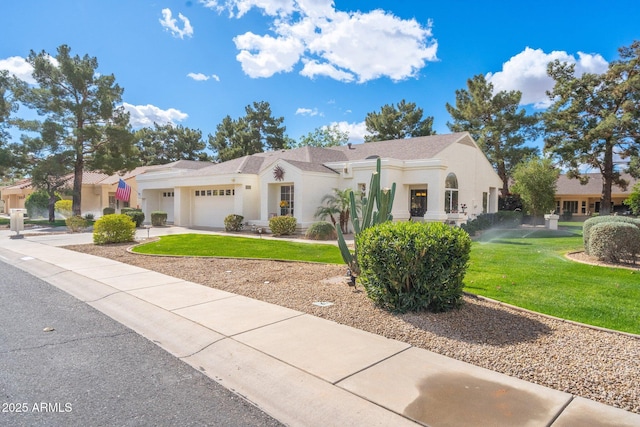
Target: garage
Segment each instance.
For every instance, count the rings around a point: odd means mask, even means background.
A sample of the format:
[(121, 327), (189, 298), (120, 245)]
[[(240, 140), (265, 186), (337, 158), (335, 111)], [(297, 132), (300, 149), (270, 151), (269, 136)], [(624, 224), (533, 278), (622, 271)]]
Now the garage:
[(235, 192), (233, 188), (229, 187), (212, 187), (208, 188), (199, 188), (193, 190), (193, 219), (192, 224), (196, 227), (224, 227), (224, 218), (228, 215), (234, 213), (234, 200)]

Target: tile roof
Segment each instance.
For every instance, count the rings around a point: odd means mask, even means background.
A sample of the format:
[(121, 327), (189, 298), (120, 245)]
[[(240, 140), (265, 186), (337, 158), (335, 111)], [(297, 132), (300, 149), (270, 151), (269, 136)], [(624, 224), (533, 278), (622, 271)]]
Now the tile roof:
[[(599, 173), (582, 174), (588, 176), (589, 180), (587, 184), (582, 185), (578, 179), (570, 179), (564, 174), (560, 175), (557, 182), (556, 193), (557, 196), (564, 195), (598, 195), (602, 194), (602, 175)], [(613, 193), (626, 195), (631, 193), (633, 185), (639, 181), (624, 173), (621, 176), (630, 183), (626, 190), (624, 191), (615, 185), (611, 188)]]
[(273, 163), (275, 160), (282, 159), (303, 170), (333, 173), (336, 172), (324, 165), (328, 163), (363, 160), (375, 156), (405, 160), (433, 158), (446, 147), (457, 142), (473, 146), (473, 141), (467, 132), (456, 133), (385, 141), (373, 142), (334, 147), (302, 147), (294, 149), (264, 152), (238, 158), (221, 163), (211, 165), (187, 174), (189, 176), (219, 175), (232, 173), (257, 174)]

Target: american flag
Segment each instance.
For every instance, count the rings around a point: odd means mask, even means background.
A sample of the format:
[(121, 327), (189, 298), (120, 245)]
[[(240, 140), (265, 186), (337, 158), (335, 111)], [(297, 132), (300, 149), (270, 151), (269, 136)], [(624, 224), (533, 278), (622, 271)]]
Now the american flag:
[(131, 187), (125, 183), (122, 179), (119, 179), (119, 181), (115, 196), (116, 199), (128, 202), (130, 198), (131, 191)]

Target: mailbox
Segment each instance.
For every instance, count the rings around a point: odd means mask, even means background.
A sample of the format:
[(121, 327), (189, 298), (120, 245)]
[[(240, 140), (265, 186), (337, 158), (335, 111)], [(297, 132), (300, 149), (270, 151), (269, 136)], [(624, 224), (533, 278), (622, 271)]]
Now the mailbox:
[(25, 209), (10, 209), (10, 230), (16, 232), (16, 236), (12, 236), (12, 238), (22, 237), (19, 232), (24, 230), (24, 216), (28, 210)]

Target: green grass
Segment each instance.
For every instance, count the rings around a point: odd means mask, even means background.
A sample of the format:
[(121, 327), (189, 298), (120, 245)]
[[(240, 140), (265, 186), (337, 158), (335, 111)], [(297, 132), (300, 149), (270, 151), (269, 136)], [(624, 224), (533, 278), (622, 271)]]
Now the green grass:
[[(567, 260), (564, 255), (568, 252), (582, 250), (582, 223), (560, 223), (562, 229), (558, 231), (524, 229), (515, 231), (493, 231), (484, 233), (482, 237), (472, 245), (470, 264), (465, 279), (465, 291), (549, 315), (616, 330), (640, 334), (640, 271), (587, 265)], [(300, 243), (285, 241), (227, 236), (188, 234), (161, 237), (159, 241), (136, 247), (134, 251), (139, 253), (173, 255), (230, 257), (309, 261), (342, 264), (338, 248), (332, 245)]]
[(333, 264), (339, 264), (343, 263), (338, 247), (333, 245), (301, 243), (268, 239), (259, 239), (242, 237), (196, 234), (175, 235), (163, 236), (157, 241), (137, 246), (133, 249), (135, 253), (170, 255), (206, 256), (268, 259), (298, 261), (306, 261)]
[(564, 253), (582, 250), (581, 224), (571, 223), (557, 232), (542, 230), (494, 231), (485, 233), (472, 247), (470, 265), (465, 279), (466, 291), (553, 316), (616, 330), (640, 334), (640, 271), (588, 265), (570, 261), (564, 257)]
[[(57, 227), (66, 226), (65, 220), (61, 219), (56, 220), (52, 223), (45, 219), (39, 220), (34, 220), (24, 219), (24, 225), (28, 224), (44, 226), (49, 227)], [(0, 218), (0, 225), (10, 225), (10, 218)]]

